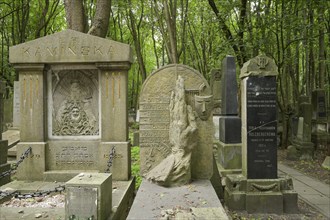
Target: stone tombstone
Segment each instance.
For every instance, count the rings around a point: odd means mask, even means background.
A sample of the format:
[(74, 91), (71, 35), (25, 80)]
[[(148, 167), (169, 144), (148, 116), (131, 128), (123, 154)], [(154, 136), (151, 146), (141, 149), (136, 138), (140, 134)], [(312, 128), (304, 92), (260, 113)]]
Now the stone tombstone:
[(238, 104), (237, 99), (238, 95), (237, 90), (238, 92), (236, 77), (236, 71), (235, 58), (232, 56), (226, 56), (222, 62), (222, 90), (221, 94), (222, 106), (221, 113), (216, 124), (218, 124), (219, 128), (218, 132), (219, 142), (217, 142), (217, 157), (218, 167), (222, 176), (224, 176), (228, 173), (237, 173), (241, 172), (241, 163), (242, 159), (241, 152), (241, 120), (238, 114)]
[(32, 154), (23, 162), (18, 171), (18, 179), (41, 180), (47, 178), (48, 180), (67, 181), (82, 170), (93, 172), (104, 172), (107, 168), (107, 163), (111, 149), (115, 148), (115, 155), (111, 170), (114, 180), (127, 180), (130, 176), (130, 145), (128, 140), (127, 85), (127, 74), (132, 62), (132, 54), (129, 45), (70, 30), (64, 31), (11, 47), (9, 53), (10, 61), (19, 74), (20, 102), (20, 134), (21, 140), (17, 147), (17, 156), (21, 155), (28, 147), (32, 147)]
[(210, 75), (211, 75), (210, 84), (212, 91), (213, 96), (214, 110), (213, 115), (219, 115), (221, 111), (221, 83), (222, 73), (220, 69), (212, 69)]
[(241, 83), (242, 105), (242, 173), (249, 179), (272, 179), (277, 178), (277, 119), (276, 96), (276, 83), (277, 67), (272, 59), (262, 55), (256, 57), (245, 63), (241, 71)]
[(312, 91), (312, 96), (313, 114), (313, 119), (315, 119), (319, 121), (325, 120), (325, 122), (327, 118), (326, 109), (326, 99), (325, 90), (319, 89)]
[(236, 71), (235, 58), (232, 56), (227, 56), (223, 59), (222, 66), (222, 87), (221, 85), (222, 93), (222, 104), (220, 122), (220, 134), (219, 136), (221, 141), (225, 143), (241, 143), (241, 133), (237, 132), (241, 127), (241, 120), (238, 116), (238, 88), (236, 78)]
[(20, 88), (19, 81), (15, 81), (14, 84), (14, 89), (13, 106), (13, 128), (19, 128), (20, 126)]
[(141, 175), (145, 175), (167, 157), (171, 152), (171, 146), (169, 138), (170, 113), (169, 108), (171, 94), (175, 87), (178, 76), (183, 77), (185, 84), (185, 95), (186, 103), (191, 106), (196, 116), (196, 121), (198, 129), (196, 135), (198, 142), (192, 151), (191, 164), (191, 177), (194, 179), (208, 179), (212, 176), (213, 170), (213, 154), (212, 150), (213, 140), (213, 134), (212, 111), (212, 106), (206, 106), (207, 113), (195, 105), (201, 105), (195, 97), (202, 96), (211, 96), (211, 89), (207, 82), (199, 72), (185, 65), (168, 65), (157, 70), (150, 75), (144, 83), (141, 90), (139, 102), (140, 118), (140, 147)]
[[(7, 161), (8, 145), (8, 141), (6, 140), (2, 140), (3, 124), (3, 119), (4, 113), (3, 109), (4, 109), (3, 101), (3, 96), (5, 92), (5, 87), (6, 83), (4, 81), (0, 81), (0, 174), (10, 170), (10, 165)], [(10, 182), (10, 175), (0, 178), (0, 186)]]

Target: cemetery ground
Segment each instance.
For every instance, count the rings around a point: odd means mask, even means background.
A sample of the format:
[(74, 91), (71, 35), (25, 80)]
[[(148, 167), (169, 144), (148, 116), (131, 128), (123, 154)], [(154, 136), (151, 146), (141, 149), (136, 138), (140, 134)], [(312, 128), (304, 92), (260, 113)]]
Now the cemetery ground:
[[(40, 211), (33, 215), (28, 215), (35, 219), (41, 218), (44, 219), (50, 219), (57, 215), (55, 211), (64, 206), (64, 197), (65, 193), (61, 194), (55, 194), (41, 198), (21, 199), (23, 200), (15, 199), (5, 202), (1, 205), (8, 206), (12, 206), (12, 215), (17, 217), (17, 212), (24, 216), (24, 211), (30, 209), (24, 209), (24, 207), (35, 207), (33, 211)], [(279, 164), (283, 164), (297, 170), (305, 175), (329, 185), (330, 179), (330, 171), (321, 167), (325, 155), (323, 151), (316, 151), (315, 158), (313, 161), (297, 161), (287, 160), (286, 155), (286, 150), (278, 149), (278, 158)], [(280, 215), (274, 214), (250, 214), (244, 211), (230, 211), (225, 207), (227, 212), (233, 220), (238, 220), (259, 219), (272, 220), (270, 219), (279, 220), (312, 219), (325, 220), (323, 219), (328, 219), (315, 209), (300, 199), (298, 201), (299, 213), (293, 214), (284, 214)], [(132, 152), (132, 171), (133, 175), (137, 176), (136, 189), (137, 190), (141, 182), (141, 178), (139, 175), (139, 146), (134, 146), (131, 148)], [(133, 140), (132, 129), (130, 132), (130, 139)], [(14, 175), (12, 179), (16, 179)]]

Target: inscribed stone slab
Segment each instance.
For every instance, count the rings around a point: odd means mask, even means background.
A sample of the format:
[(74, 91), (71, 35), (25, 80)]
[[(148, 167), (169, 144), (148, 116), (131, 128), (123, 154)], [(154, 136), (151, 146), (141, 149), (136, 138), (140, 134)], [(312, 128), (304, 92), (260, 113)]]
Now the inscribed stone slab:
[[(171, 151), (171, 148), (169, 140), (169, 124), (170, 120), (169, 115), (169, 107), (171, 94), (174, 89), (176, 80), (179, 74), (184, 78), (186, 94), (186, 100), (187, 104), (191, 105), (194, 111), (194, 95), (210, 95), (211, 91), (207, 82), (200, 73), (189, 67), (182, 65), (168, 65), (156, 71), (148, 77), (144, 83), (141, 91), (140, 100), (140, 147), (141, 173), (144, 174), (161, 162)], [(192, 161), (196, 161), (194, 165), (206, 172), (205, 175), (209, 175), (208, 171), (212, 173), (212, 143), (204, 149), (195, 148), (197, 149), (195, 150), (202, 153), (193, 153)], [(208, 131), (201, 129), (198, 135), (204, 134), (199, 141), (204, 145), (209, 139), (213, 142), (213, 128), (209, 128)], [(194, 171), (200, 173), (197, 168), (195, 169), (192, 168), (192, 174), (194, 177)], [(199, 123), (207, 123), (204, 121), (200, 121)], [(199, 158), (194, 159), (194, 156), (198, 156)], [(212, 118), (209, 119), (212, 125)]]
[(243, 141), (246, 141), (246, 148), (243, 148), (243, 166), (246, 160), (247, 172), (247, 177), (250, 179), (268, 179), (277, 178), (277, 127), (276, 96), (276, 76), (259, 77), (255, 76), (251, 76), (243, 79), (243, 97), (244, 101), (242, 107), (244, 113), (242, 117), (243, 121), (244, 121), (242, 135), (244, 131)]

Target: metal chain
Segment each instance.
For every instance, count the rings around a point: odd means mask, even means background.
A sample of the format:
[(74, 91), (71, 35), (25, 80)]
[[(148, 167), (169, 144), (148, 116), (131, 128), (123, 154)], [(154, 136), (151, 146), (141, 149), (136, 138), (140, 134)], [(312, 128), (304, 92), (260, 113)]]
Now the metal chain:
[(28, 157), (28, 156), (31, 152), (32, 148), (30, 146), (20, 157), (20, 158), (17, 162), (12, 165), (11, 169), (4, 172), (0, 174), (0, 179), (1, 179), (14, 173), (15, 173), (18, 167), (23, 161), (24, 159)]
[(109, 155), (109, 159), (107, 163), (107, 168), (105, 172), (106, 173), (110, 173), (110, 169), (112, 165), (115, 154), (115, 146), (113, 146), (111, 150)]
[(8, 192), (0, 191), (0, 200), (3, 198), (10, 196), (12, 196), (19, 199), (25, 199), (37, 197), (43, 197), (52, 193), (58, 192), (60, 193), (64, 191), (65, 190), (65, 186), (63, 185), (61, 185), (57, 187), (56, 186), (54, 190), (38, 191), (39, 192), (27, 193), (21, 194), (21, 193), (16, 191), (12, 192)]

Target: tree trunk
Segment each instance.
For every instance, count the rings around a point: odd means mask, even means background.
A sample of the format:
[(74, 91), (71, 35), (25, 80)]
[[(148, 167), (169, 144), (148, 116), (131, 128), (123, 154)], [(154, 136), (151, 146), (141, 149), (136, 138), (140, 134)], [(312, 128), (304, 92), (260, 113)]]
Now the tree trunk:
[(68, 30), (69, 29), (75, 30), (81, 32), (85, 32), (85, 16), (83, 4), (83, 0), (64, 0), (64, 4), (66, 13), (66, 18)]
[(93, 20), (92, 25), (89, 31), (88, 32), (89, 34), (105, 38), (107, 34), (108, 30), (110, 14), (111, 4), (111, 0), (97, 0), (96, 4), (96, 11)]

